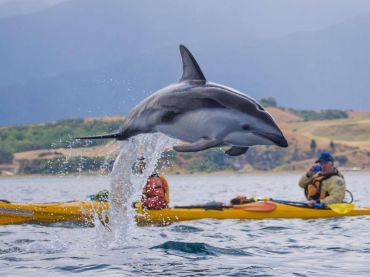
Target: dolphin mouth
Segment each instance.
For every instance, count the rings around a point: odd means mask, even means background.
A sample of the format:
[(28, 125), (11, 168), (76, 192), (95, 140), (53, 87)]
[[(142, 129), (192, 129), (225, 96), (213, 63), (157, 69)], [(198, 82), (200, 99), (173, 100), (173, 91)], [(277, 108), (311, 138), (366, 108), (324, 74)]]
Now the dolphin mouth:
[(256, 134), (271, 141), (275, 144), (281, 147), (288, 147), (288, 143), (286, 139), (282, 134), (266, 133), (260, 133)]

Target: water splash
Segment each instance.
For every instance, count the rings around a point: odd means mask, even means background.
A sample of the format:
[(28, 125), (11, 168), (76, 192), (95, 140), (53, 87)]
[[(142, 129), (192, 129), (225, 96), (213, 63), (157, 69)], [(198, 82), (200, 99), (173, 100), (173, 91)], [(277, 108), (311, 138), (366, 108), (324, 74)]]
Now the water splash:
[[(156, 170), (162, 153), (166, 150), (171, 148), (177, 141), (164, 135), (159, 133), (153, 134), (144, 134), (133, 137), (126, 141), (121, 142), (121, 150), (114, 164), (111, 176), (111, 183), (109, 224), (109, 228), (113, 234), (113, 245), (117, 246), (127, 242), (127, 236), (133, 233), (136, 227), (134, 219), (135, 211), (132, 207), (132, 203), (138, 200), (148, 177)], [(144, 172), (138, 175), (133, 170), (133, 166), (139, 157), (145, 157), (146, 165)]]

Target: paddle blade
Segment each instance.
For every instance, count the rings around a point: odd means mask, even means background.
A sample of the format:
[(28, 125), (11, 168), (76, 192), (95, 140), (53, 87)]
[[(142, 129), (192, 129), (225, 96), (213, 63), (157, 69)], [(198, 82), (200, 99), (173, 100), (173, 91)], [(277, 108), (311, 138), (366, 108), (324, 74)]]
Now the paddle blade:
[(327, 206), (331, 209), (331, 210), (338, 214), (346, 214), (350, 212), (355, 208), (355, 204), (351, 203), (338, 203), (336, 204), (332, 204)]
[(276, 205), (276, 204), (269, 202), (264, 202), (260, 201), (262, 202), (247, 203), (249, 204), (234, 205), (233, 208), (247, 211), (264, 212), (270, 212), (275, 210), (277, 206)]

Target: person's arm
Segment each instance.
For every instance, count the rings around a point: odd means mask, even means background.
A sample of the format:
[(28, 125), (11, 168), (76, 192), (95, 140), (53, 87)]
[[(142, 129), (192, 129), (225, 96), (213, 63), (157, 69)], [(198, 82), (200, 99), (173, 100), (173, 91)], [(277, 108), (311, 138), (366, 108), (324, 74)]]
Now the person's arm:
[(142, 203), (143, 207), (150, 210), (153, 209), (155, 210), (162, 209), (165, 203), (164, 202), (160, 197), (156, 196), (155, 196), (153, 197), (152, 197), (142, 200)]
[(168, 205), (170, 201), (170, 191), (168, 183), (166, 179), (164, 178), (166, 177), (160, 176), (161, 180), (162, 180), (165, 191), (165, 203)]
[(314, 172), (310, 172), (312, 171), (310, 169), (308, 172), (301, 177), (298, 184), (301, 188), (305, 189), (309, 183), (310, 184), (312, 181), (314, 176), (315, 176)]
[[(345, 195), (346, 188), (344, 179), (343, 179), (339, 177), (335, 178), (333, 177), (328, 180), (330, 183), (328, 186), (328, 196), (319, 202), (327, 206), (328, 205), (336, 203), (340, 203), (343, 202)], [(329, 180), (332, 179), (334, 180)]]

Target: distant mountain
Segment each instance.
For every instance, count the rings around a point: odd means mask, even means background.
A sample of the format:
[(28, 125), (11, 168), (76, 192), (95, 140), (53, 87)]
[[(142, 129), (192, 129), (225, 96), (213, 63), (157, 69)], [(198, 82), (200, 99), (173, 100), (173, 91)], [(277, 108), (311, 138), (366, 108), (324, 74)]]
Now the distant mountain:
[[(240, 40), (256, 37), (277, 37), (295, 32), (321, 29), (348, 18), (370, 11), (370, 4), (359, 3), (354, 4), (344, 0), (308, 1), (281, 0), (277, 1), (255, 1), (235, 0), (231, 3), (220, 0), (179, 0), (175, 1), (169, 0), (75, 0), (71, 1), (63, 1), (58, 5), (22, 16), (0, 18), (0, 86), (23, 82), (77, 70), (99, 68), (132, 56), (138, 56), (153, 49), (182, 42), (196, 45), (201, 41), (209, 48), (216, 47), (206, 42), (217, 38), (223, 41), (221, 47), (230, 43), (229, 39)], [(49, 2), (54, 3), (62, 0), (13, 0), (4, 2), (3, 7), (7, 4), (27, 10), (27, 5), (45, 6)]]
[[(0, 125), (7, 125), (49, 121), (65, 118), (120, 114), (125, 114), (137, 103), (151, 92), (177, 80), (181, 74), (181, 66), (177, 44), (184, 43), (194, 53), (208, 79), (234, 87), (257, 99), (268, 96), (274, 96), (282, 106), (305, 108), (342, 108), (369, 109), (370, 95), (367, 91), (370, 81), (366, 75), (370, 68), (370, 58), (368, 51), (370, 44), (370, 16), (364, 15), (348, 20), (349, 15), (360, 14), (359, 5), (350, 5), (345, 1), (302, 1), (299, 7), (294, 1), (282, 1), (266, 6), (265, 1), (252, 2), (239, 0), (232, 3), (221, 1), (184, 1), (160, 0), (156, 1), (88, 0), (73, 0), (27, 15), (0, 19), (0, 118)], [(324, 11), (331, 11), (330, 3), (337, 6), (334, 18), (327, 17)], [(330, 23), (337, 22), (341, 18), (346, 20), (329, 27)], [(364, 4), (362, 12), (370, 8)]]

